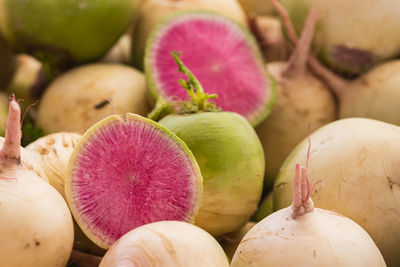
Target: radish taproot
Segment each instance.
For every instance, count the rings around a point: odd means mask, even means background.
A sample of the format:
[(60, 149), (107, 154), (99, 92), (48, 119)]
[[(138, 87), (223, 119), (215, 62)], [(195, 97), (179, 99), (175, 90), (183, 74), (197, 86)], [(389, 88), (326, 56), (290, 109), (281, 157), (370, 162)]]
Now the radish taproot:
[(97, 245), (103, 249), (107, 249), (124, 234), (133, 229), (147, 223), (163, 220), (175, 220), (192, 221), (197, 213), (202, 194), (202, 178), (200, 170), (193, 155), (183, 141), (174, 134), (159, 124), (136, 114), (129, 113), (124, 115), (112, 115), (98, 122), (85, 132), (71, 156), (69, 163), (65, 185), (65, 193), (69, 206), (76, 221), (85, 234)]
[(345, 267), (364, 266), (385, 267), (386, 265), (381, 253), (367, 232), (356, 223), (340, 214), (327, 210), (315, 208), (310, 197), (314, 186), (310, 184), (308, 176), (308, 168), (296, 164), (295, 173), (292, 205), (273, 213), (251, 228), (242, 240), (232, 260), (231, 267), (250, 266), (257, 267), (272, 266), (285, 266), (289, 267), (302, 266), (322, 266), (333, 267), (340, 266)]
[(95, 123), (111, 114), (115, 114), (131, 112), (141, 115), (146, 115), (149, 110), (147, 102), (146, 86), (144, 74), (128, 66), (117, 64), (96, 63), (75, 68), (65, 73), (52, 82), (45, 92), (39, 104), (37, 124), (47, 133), (53, 133), (63, 131), (83, 133)]
[(0, 186), (1, 190), (0, 197), (0, 238), (2, 242), (2, 248), (0, 252), (0, 261), (2, 266), (61, 266), (65, 266), (72, 251), (73, 239), (73, 227), (71, 214), (65, 201), (57, 191), (44, 181), (31, 169), (21, 163), (20, 142), (21, 137), (20, 122), (20, 109), (14, 98), (10, 103), (6, 135), (0, 154)]
[[(316, 205), (324, 209), (336, 211), (353, 220), (364, 228), (372, 238), (382, 253), (388, 266), (400, 266), (400, 260), (400, 210), (400, 174), (398, 166), (400, 166), (400, 127), (390, 124), (374, 120), (359, 118), (351, 118), (333, 122), (319, 129), (311, 135), (314, 145), (310, 152), (310, 158), (313, 163), (309, 168), (309, 172), (315, 177), (323, 179), (326, 186), (314, 192), (313, 199)], [(274, 209), (279, 210), (290, 205), (293, 188), (292, 173), (296, 163), (302, 161), (307, 153), (307, 141), (305, 140), (298, 145), (283, 165), (274, 187)], [(316, 182), (312, 178), (310, 182)]]
[[(255, 40), (249, 31), (227, 18), (219, 15), (205, 12), (185, 12), (168, 19), (153, 32), (147, 45), (145, 60), (145, 70), (150, 91), (153, 97), (159, 101), (184, 100), (189, 100), (188, 93), (176, 81), (184, 76), (174, 68), (175, 64), (174, 60), (169, 55), (175, 50), (183, 52), (183, 59), (203, 85), (207, 93), (216, 93), (219, 98), (210, 100), (226, 111), (236, 112), (243, 116), (253, 125), (260, 123), (269, 113), (272, 108), (275, 97), (275, 89), (271, 84), (265, 70), (261, 53)], [(193, 34), (193, 29), (196, 29), (196, 34)]]
[(205, 93), (202, 86), (192, 72), (183, 64), (178, 53), (174, 51), (173, 56), (179, 67), (178, 71), (183, 73), (188, 77), (188, 81), (180, 80), (179, 83), (185, 88), (192, 99), (186, 102), (177, 101), (170, 115), (163, 118), (158, 122), (175, 133), (185, 142), (193, 153), (200, 167), (204, 180), (204, 196), (199, 212), (195, 219), (195, 224), (215, 236), (220, 236), (237, 230), (245, 224), (256, 210), (261, 197), (265, 164), (262, 146), (254, 130), (244, 117), (232, 112), (220, 112), (216, 104), (207, 100), (217, 95), (209, 95)]
[(307, 136), (307, 130), (304, 125), (310, 124), (313, 131), (335, 119), (336, 111), (335, 100), (328, 87), (327, 87), (308, 70), (307, 61), (309, 53), (309, 49), (312, 39), (317, 16), (315, 10), (312, 10), (306, 23), (300, 40), (295, 50), (287, 63), (283, 62), (273, 62), (267, 64), (267, 69), (271, 76), (276, 80), (278, 91), (277, 99), (274, 107), (270, 115), (260, 124), (256, 128), (257, 133), (263, 145), (266, 161), (266, 175), (265, 184), (266, 188), (271, 188), (275, 179), (283, 162), (295, 146)]
[(329, 1), (321, 0), (282, 0), (281, 2), (288, 11), (292, 19), (297, 32), (301, 31), (306, 16), (310, 8), (316, 8), (320, 14), (320, 18), (315, 35), (313, 46), (320, 59), (327, 63), (332, 68), (338, 71), (353, 74), (362, 72), (387, 59), (394, 58), (400, 54), (400, 37), (397, 33), (400, 26), (400, 18), (398, 15), (400, 11), (400, 2), (394, 2), (390, 0), (353, 1), (343, 0)]
[(237, 1), (238, 0), (178, 0), (180, 1), (172, 0), (144, 0), (139, 10), (138, 19), (132, 35), (132, 57), (134, 66), (140, 69), (143, 69), (143, 61), (145, 54), (146, 44), (151, 34), (157, 27), (157, 25), (175, 13), (197, 10), (200, 11), (209, 11), (217, 13), (232, 19), (243, 25), (247, 25), (245, 13)]
[(229, 263), (223, 250), (216, 240), (205, 231), (189, 223), (178, 221), (160, 221), (141, 226), (129, 232), (120, 238), (107, 252), (100, 263), (99, 267), (107, 267), (122, 266), (126, 267), (143, 266), (200, 267), (228, 267)]

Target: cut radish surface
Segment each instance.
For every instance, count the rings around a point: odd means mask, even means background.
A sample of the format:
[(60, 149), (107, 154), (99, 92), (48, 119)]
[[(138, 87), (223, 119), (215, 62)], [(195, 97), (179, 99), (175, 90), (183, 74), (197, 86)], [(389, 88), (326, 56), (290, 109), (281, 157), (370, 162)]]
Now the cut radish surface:
[(262, 57), (254, 39), (248, 31), (226, 18), (216, 14), (200, 12), (189, 12), (173, 17), (157, 28), (148, 42), (145, 59), (145, 68), (150, 89), (154, 97), (162, 96), (167, 99), (175, 99), (188, 100), (188, 94), (177, 81), (185, 77), (182, 73), (178, 72), (174, 60), (170, 55), (174, 50), (182, 52), (182, 60), (199, 80), (207, 93), (216, 93), (219, 97), (213, 100), (222, 110), (237, 112), (246, 118), (253, 126), (266, 117), (271, 108), (273, 96), (263, 64)]
[(198, 166), (191, 152), (181, 140), (162, 126), (150, 120), (134, 114), (110, 116), (96, 124), (85, 133), (71, 157), (66, 182), (66, 196), (73, 214), (80, 227), (91, 240), (101, 247), (107, 249), (125, 233), (139, 226), (152, 222), (166, 220), (192, 221), (197, 212), (202, 191), (202, 177)]

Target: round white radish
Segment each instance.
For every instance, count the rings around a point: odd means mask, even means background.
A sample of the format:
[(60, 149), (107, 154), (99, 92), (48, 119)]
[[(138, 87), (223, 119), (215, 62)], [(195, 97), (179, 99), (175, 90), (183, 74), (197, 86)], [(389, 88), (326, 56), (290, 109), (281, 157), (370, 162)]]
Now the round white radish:
[(39, 105), (37, 124), (47, 133), (51, 133), (65, 131), (83, 133), (96, 122), (114, 113), (118, 114), (130, 112), (142, 115), (147, 115), (149, 108), (147, 104), (146, 84), (144, 74), (130, 67), (124, 65), (99, 63), (84, 66), (73, 69), (54, 80), (46, 90)]
[(315, 25), (317, 18), (316, 10), (312, 10), (310, 14), (297, 47), (287, 63), (283, 62), (276, 62), (267, 64), (267, 69), (270, 74), (276, 81), (278, 94), (275, 105), (270, 115), (260, 124), (256, 128), (257, 133), (263, 145), (266, 162), (266, 171), (265, 184), (267, 188), (272, 186), (280, 167), (285, 159), (296, 145), (307, 136), (307, 130), (304, 125), (310, 124), (313, 131), (335, 119), (335, 114), (336, 110), (334, 98), (328, 88), (309, 71), (306, 65)]
[(189, 223), (177, 221), (161, 221), (141, 226), (127, 233), (123, 236), (111, 247), (103, 258), (99, 266), (104, 267), (124, 266), (125, 267), (146, 266), (197, 267), (228, 267), (229, 265), (227, 258), (223, 250), (216, 240), (209, 234), (200, 228)]
[[(310, 154), (313, 163), (309, 168), (314, 177), (323, 179), (326, 186), (314, 192), (313, 199), (317, 206), (326, 209), (336, 211), (353, 220), (364, 228), (372, 238), (384, 256), (388, 266), (400, 266), (400, 260), (400, 192), (400, 127), (382, 122), (368, 119), (352, 118), (337, 121), (327, 125), (318, 130), (311, 136), (314, 144)], [(293, 186), (292, 172), (297, 162), (302, 162), (307, 152), (307, 144), (305, 140), (291, 154), (282, 167), (274, 188), (274, 209), (278, 210), (290, 205)]]
[(20, 110), (16, 101), (12, 100), (10, 104), (8, 121), (5, 140), (0, 153), (0, 164), (1, 168), (0, 179), (0, 239), (2, 246), (0, 253), (0, 266), (33, 266), (37, 267), (58, 266), (65, 266), (72, 251), (73, 239), (73, 229), (72, 218), (67, 205), (61, 195), (47, 183), (40, 179), (36, 173), (21, 163), (20, 150), (20, 140), (21, 136), (20, 125)]
[(232, 260), (231, 267), (252, 266), (252, 267), (277, 266), (293, 267), (302, 266), (315, 267), (319, 266), (334, 267), (339, 266), (344, 267), (367, 266), (382, 267), (387, 266), (379, 250), (371, 238), (363, 228), (348, 218), (334, 212), (322, 209), (314, 208), (310, 195), (313, 190), (308, 179), (308, 169), (297, 164), (295, 170), (294, 188), (292, 205), (270, 215), (257, 224), (244, 236)]
[(40, 164), (48, 179), (50, 184), (65, 198), (64, 186), (68, 161), (81, 136), (80, 134), (67, 132), (61, 132), (45, 136), (26, 146), (27, 150), (32, 152), (33, 156), (38, 159)]

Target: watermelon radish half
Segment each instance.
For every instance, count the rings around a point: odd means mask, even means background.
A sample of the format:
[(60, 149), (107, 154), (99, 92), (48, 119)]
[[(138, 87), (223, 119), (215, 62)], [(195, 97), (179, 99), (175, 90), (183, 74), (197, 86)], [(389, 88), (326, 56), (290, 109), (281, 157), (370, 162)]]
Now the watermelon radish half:
[(272, 107), (274, 96), (274, 92), (269, 84), (269, 80), (264, 68), (261, 54), (255, 40), (247, 30), (229, 19), (217, 14), (202, 12), (184, 12), (170, 18), (159, 25), (148, 40), (144, 64), (149, 87), (152, 94), (156, 99), (160, 96), (168, 100), (189, 100), (188, 94), (176, 80), (186, 77), (177, 71), (174, 59), (170, 56), (171, 52), (177, 50), (183, 53), (182, 60), (198, 79), (205, 89), (206, 93), (216, 93), (218, 98), (212, 100), (221, 108), (226, 111), (236, 112), (245, 117), (252, 125), (256, 125), (266, 117)]
[(125, 115), (112, 115), (95, 124), (84, 134), (70, 159), (66, 181), (66, 197), (73, 215), (78, 224), (85, 234), (99, 247), (106, 249), (127, 232), (137, 227), (151, 222), (167, 220), (193, 221), (198, 209), (202, 193), (202, 175), (193, 155), (185, 144), (174, 134), (159, 124), (135, 114), (129, 113)]

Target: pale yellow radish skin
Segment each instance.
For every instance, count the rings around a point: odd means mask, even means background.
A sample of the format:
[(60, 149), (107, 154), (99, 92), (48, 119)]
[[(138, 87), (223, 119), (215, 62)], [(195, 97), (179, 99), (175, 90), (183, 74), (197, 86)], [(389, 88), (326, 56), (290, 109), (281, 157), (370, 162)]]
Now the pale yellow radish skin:
[(132, 55), (134, 66), (143, 69), (143, 60), (145, 52), (146, 43), (151, 33), (156, 27), (161, 22), (171, 15), (177, 12), (190, 11), (198, 10), (215, 12), (230, 18), (245, 26), (247, 25), (246, 16), (242, 8), (236, 0), (182, 0), (178, 1), (174, 0), (143, 0), (138, 16), (139, 16), (133, 33), (132, 42)]
[(255, 225), (245, 236), (242, 240), (233, 258), (231, 267), (240, 267), (245, 266), (260, 267), (269, 266), (273, 267), (284, 266), (292, 267), (303, 266), (314, 267), (321, 266), (334, 267), (338, 266), (345, 267), (361, 267), (365, 266), (386, 267), (385, 262), (379, 250), (367, 232), (355, 222), (344, 216), (328, 210), (315, 208), (310, 196), (315, 184), (311, 186), (308, 176), (308, 167), (302, 167), (296, 163), (292, 205), (273, 213)]
[(248, 222), (241, 228), (237, 231), (233, 233), (226, 235), (222, 237), (220, 243), (226, 254), (231, 260), (240, 242), (250, 229), (256, 225), (256, 222)]
[(50, 184), (65, 198), (64, 185), (67, 167), (69, 159), (81, 136), (80, 134), (69, 132), (62, 132), (53, 134), (42, 137), (25, 147), (27, 151), (30, 151), (35, 158), (39, 160), (40, 164), (48, 179)]
[(20, 110), (17, 102), (13, 99), (10, 103), (8, 122), (5, 141), (2, 145), (0, 156), (0, 239), (2, 246), (0, 253), (0, 266), (7, 267), (11, 266), (16, 267), (33, 266), (37, 267), (60, 266), (65, 266), (72, 251), (73, 235), (72, 217), (65, 201), (57, 191), (44, 181), (40, 179), (36, 173), (21, 163), (20, 146), (21, 131), (20, 126)]
[(256, 128), (257, 133), (263, 145), (266, 162), (266, 171), (265, 184), (267, 188), (271, 187), (281, 166), (285, 159), (296, 145), (307, 136), (307, 129), (306, 125), (310, 124), (313, 131), (334, 120), (336, 113), (335, 101), (329, 89), (308, 70), (307, 64), (307, 60), (317, 18), (317, 15), (314, 9), (310, 14), (297, 47), (291, 56), (288, 62), (275, 62), (267, 64), (267, 70), (276, 81), (278, 94), (275, 105), (270, 115), (259, 125)]
[[(35, 159), (37, 159), (50, 183), (63, 197), (65, 200), (65, 186), (64, 186), (69, 159), (81, 136), (80, 134), (68, 132), (58, 132), (60, 133), (51, 134), (43, 137), (28, 145), (26, 148)], [(96, 255), (104, 255), (105, 251), (97, 246), (88, 238), (85, 235), (76, 223), (74, 223), (74, 249)]]
[(134, 267), (138, 266), (143, 267), (163, 266), (164, 267), (228, 267), (229, 265), (227, 258), (223, 250), (216, 240), (209, 234), (200, 228), (189, 223), (176, 221), (162, 221), (145, 225), (137, 228), (129, 232), (119, 239), (107, 252), (100, 263), (99, 267), (116, 267), (114, 266)]
[(38, 117), (37, 123), (47, 133), (52, 133), (64, 131), (83, 133), (96, 122), (112, 114), (121, 114), (129, 112), (145, 116), (149, 111), (147, 100), (146, 87), (144, 74), (130, 67), (117, 64), (111, 64), (99, 63), (78, 67), (65, 73), (52, 82), (45, 92), (39, 104)]
[[(326, 185), (313, 193), (313, 200), (318, 207), (336, 211), (353, 220), (364, 228), (372, 238), (384, 256), (388, 266), (399, 266), (400, 262), (400, 200), (400, 127), (390, 124), (374, 120), (358, 118), (353, 118), (336, 121), (321, 128), (311, 135), (313, 146), (310, 155), (311, 164), (309, 170), (312, 175), (311, 184), (321, 177)], [(306, 140), (299, 144), (288, 158), (282, 167), (274, 187), (274, 207), (276, 211), (290, 205), (293, 186), (292, 172), (297, 162), (304, 163), (304, 159), (307, 152), (307, 145)]]

